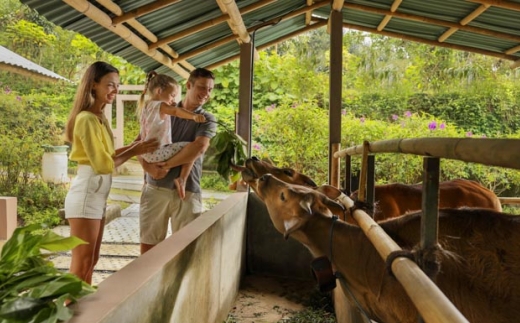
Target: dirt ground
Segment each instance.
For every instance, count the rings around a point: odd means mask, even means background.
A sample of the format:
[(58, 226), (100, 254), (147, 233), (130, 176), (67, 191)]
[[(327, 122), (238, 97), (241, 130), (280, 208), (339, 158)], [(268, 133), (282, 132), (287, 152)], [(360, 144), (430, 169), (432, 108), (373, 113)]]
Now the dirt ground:
[(293, 316), (296, 313), (303, 310), (308, 305), (311, 295), (317, 291), (316, 283), (312, 282), (295, 280), (290, 281), (286, 279), (272, 277), (253, 275), (246, 275), (242, 281), (235, 305), (229, 315), (226, 323), (269, 323), (282, 322)]

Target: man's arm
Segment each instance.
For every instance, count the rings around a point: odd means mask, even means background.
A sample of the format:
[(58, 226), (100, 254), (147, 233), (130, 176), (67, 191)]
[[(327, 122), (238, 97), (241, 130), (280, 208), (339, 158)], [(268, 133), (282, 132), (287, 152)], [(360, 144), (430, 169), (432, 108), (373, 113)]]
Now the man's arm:
[(184, 164), (191, 163), (193, 162), (206, 152), (210, 144), (210, 138), (203, 136), (198, 136), (195, 140), (187, 145), (171, 158), (165, 162), (164, 162), (162, 167), (168, 170), (171, 168)]
[(146, 162), (142, 156), (137, 156), (137, 158), (141, 165), (144, 171), (150, 175), (153, 179), (158, 180), (164, 178), (168, 172), (168, 169), (162, 167), (160, 166), (164, 163), (150, 163)]

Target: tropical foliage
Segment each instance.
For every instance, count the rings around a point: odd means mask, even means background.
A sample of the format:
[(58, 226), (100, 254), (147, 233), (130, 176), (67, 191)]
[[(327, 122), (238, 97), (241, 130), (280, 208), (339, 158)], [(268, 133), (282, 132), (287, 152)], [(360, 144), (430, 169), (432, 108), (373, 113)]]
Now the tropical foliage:
[[(84, 242), (75, 237), (64, 238), (48, 230), (42, 233), (42, 225), (33, 225), (17, 228), (11, 237), (2, 248), (0, 259), (0, 323), (18, 323), (61, 322), (69, 320), (74, 312), (65, 305), (95, 291), (93, 287), (87, 284), (73, 274), (58, 271), (48, 258), (56, 252), (67, 251)], [(48, 251), (42, 254), (42, 250)]]

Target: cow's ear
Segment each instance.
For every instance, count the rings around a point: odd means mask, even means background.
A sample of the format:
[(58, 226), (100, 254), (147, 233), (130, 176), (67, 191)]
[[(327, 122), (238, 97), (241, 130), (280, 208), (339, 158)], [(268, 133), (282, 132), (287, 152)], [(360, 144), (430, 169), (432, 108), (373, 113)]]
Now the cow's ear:
[(306, 194), (305, 194), (299, 203), (303, 210), (307, 212), (310, 215), (312, 215), (312, 205), (314, 201), (314, 197), (312, 194), (308, 193)]
[[(284, 238), (288, 239), (289, 235), (301, 228), (301, 226), (305, 223), (305, 219), (301, 217), (297, 216), (293, 216), (287, 220), (284, 220), (284, 225), (285, 229)], [(306, 214), (307, 215), (312, 215), (313, 211), (312, 210), (312, 205), (314, 202), (314, 195), (311, 193), (306, 193), (302, 198), (299, 204)]]
[(330, 199), (326, 197), (325, 197), (323, 201), (324, 203), (327, 207), (332, 213), (341, 217), (342, 218), (343, 218), (346, 210), (344, 206), (341, 204)]

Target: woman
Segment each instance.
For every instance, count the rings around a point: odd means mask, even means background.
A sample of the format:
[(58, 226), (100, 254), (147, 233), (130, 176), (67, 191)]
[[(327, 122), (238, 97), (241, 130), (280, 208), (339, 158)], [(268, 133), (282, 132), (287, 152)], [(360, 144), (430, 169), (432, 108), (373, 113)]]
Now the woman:
[(78, 170), (65, 199), (65, 214), (70, 226), (70, 234), (83, 240), (88, 243), (80, 245), (73, 249), (70, 271), (91, 285), (93, 270), (98, 260), (105, 221), (105, 210), (112, 179), (112, 173), (115, 168), (134, 156), (153, 151), (158, 147), (158, 140), (137, 141), (129, 145), (115, 150), (112, 133), (108, 121), (103, 113), (104, 107), (115, 99), (119, 85), (119, 73), (116, 68), (104, 62), (95, 62), (86, 71), (78, 88), (73, 107), (66, 125), (66, 140), (72, 144), (70, 159), (78, 163)]

